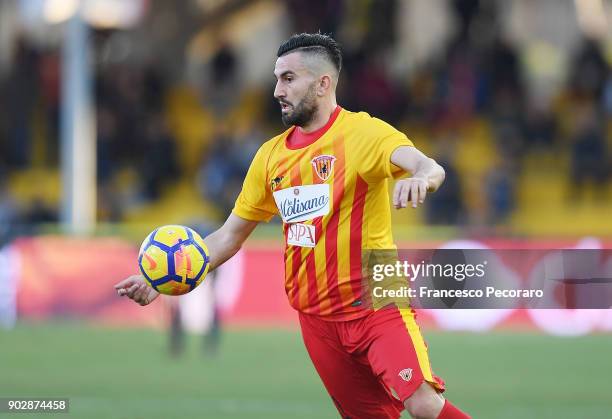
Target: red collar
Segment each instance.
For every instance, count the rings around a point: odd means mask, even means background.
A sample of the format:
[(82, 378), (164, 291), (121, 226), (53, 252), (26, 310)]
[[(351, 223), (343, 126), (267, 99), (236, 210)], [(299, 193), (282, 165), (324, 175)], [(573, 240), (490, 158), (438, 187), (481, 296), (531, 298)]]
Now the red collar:
[(313, 143), (326, 133), (333, 124), (342, 109), (339, 105), (336, 108), (325, 125), (317, 130), (310, 133), (303, 133), (300, 127), (294, 127), (288, 135), (285, 142), (287, 148), (294, 150), (306, 147)]

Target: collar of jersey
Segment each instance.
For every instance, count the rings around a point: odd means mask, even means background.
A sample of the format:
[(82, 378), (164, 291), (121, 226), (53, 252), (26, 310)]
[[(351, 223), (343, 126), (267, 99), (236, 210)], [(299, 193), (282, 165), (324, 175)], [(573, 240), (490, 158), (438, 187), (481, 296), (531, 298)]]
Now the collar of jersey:
[[(303, 133), (299, 127), (294, 126), (285, 139), (285, 144), (288, 149), (293, 150), (301, 149), (309, 146), (315, 142), (329, 130), (337, 118), (342, 108), (338, 105), (325, 125), (317, 130), (310, 133)], [(293, 145), (289, 143), (289, 138), (297, 135), (298, 141), (294, 137), (293, 140), (294, 144), (297, 143), (297, 145)]]

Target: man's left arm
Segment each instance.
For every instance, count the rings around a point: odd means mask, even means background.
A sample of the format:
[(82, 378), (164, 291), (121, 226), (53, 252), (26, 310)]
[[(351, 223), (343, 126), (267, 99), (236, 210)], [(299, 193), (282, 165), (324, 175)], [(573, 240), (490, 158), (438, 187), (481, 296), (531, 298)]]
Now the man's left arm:
[(408, 172), (412, 173), (412, 177), (403, 179), (397, 181), (394, 189), (393, 200), (393, 204), (396, 209), (407, 207), (409, 202), (414, 209), (419, 203), (423, 203), (428, 192), (435, 192), (440, 186), (444, 180), (445, 176), (445, 171), (436, 161), (430, 158), (414, 147), (408, 146), (402, 146), (395, 149), (391, 155), (390, 159), (392, 163)]

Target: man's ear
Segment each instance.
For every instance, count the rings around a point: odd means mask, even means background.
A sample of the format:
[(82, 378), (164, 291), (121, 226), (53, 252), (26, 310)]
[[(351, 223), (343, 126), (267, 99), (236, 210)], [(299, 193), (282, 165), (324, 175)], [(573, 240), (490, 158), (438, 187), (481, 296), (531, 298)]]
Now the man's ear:
[(317, 88), (317, 95), (320, 96), (324, 96), (332, 87), (332, 80), (330, 76), (328, 75), (323, 75), (320, 79)]

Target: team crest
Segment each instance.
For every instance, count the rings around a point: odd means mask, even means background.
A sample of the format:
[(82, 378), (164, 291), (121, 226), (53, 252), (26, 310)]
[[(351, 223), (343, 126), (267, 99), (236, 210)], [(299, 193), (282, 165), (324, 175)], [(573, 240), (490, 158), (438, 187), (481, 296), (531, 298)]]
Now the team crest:
[(334, 156), (328, 155), (321, 155), (316, 157), (311, 160), (313, 167), (318, 176), (322, 181), (326, 181), (330, 176), (332, 174), (334, 163), (336, 159)]

